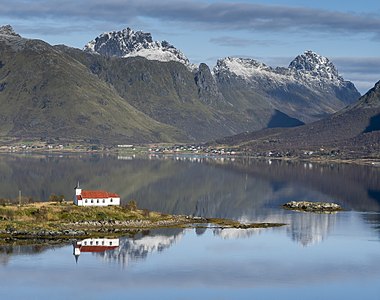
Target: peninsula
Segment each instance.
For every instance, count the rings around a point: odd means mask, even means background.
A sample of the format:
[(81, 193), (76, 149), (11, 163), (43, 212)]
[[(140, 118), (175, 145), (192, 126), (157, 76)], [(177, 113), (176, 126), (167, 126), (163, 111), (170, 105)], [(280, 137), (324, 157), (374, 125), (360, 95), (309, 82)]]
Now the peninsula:
[(68, 202), (39, 202), (21, 205), (4, 205), (0, 207), (0, 239), (60, 239), (83, 238), (102, 236), (118, 236), (151, 229), (171, 227), (188, 227), (211, 226), (221, 228), (238, 228), (240, 229), (277, 227), (285, 224), (275, 223), (241, 223), (237, 221), (226, 219), (196, 217), (183, 215), (174, 215), (161, 213), (138, 208), (135, 201), (131, 201), (124, 206), (92, 207), (80, 207)]

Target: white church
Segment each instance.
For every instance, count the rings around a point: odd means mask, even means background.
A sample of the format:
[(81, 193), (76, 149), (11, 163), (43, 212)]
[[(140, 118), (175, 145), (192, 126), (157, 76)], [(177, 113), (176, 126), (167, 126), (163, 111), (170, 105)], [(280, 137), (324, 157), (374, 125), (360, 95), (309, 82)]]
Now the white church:
[(75, 189), (75, 193), (73, 201), (75, 205), (82, 206), (108, 206), (113, 205), (117, 206), (120, 205), (120, 197), (118, 194), (100, 190), (83, 190), (79, 188), (79, 184)]

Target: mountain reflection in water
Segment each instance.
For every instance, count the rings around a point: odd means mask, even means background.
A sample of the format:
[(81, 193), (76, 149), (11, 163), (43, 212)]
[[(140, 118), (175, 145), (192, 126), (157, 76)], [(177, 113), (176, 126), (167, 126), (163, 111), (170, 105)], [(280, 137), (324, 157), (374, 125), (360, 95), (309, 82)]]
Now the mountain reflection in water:
[[(198, 227), (194, 229), (187, 229), (173, 228), (159, 229), (141, 232), (132, 237), (108, 238), (89, 238), (82, 240), (74, 241), (71, 249), (76, 262), (80, 265), (83, 260), (82, 256), (92, 255), (104, 262), (109, 263), (117, 264), (126, 269), (130, 264), (134, 264), (143, 261), (153, 254), (163, 252), (177, 244), (180, 245), (185, 236), (194, 232), (196, 237), (200, 238), (207, 233), (212, 233), (213, 238), (219, 238), (224, 240), (255, 239), (261, 235), (270, 232), (285, 232), (288, 237), (302, 247), (315, 245), (327, 239), (329, 234), (334, 231), (337, 224), (339, 225), (337, 231), (341, 230), (350, 231), (350, 225), (355, 232), (357, 226), (363, 227), (361, 217), (364, 218), (367, 229), (380, 233), (380, 214), (376, 213), (365, 213), (345, 212), (333, 214), (297, 213), (289, 212), (287, 220), (289, 225), (277, 228), (255, 229), (223, 229), (210, 225), (210, 227)], [(50, 245), (46, 244), (22, 245), (9, 244), (0, 246), (0, 264), (4, 266), (8, 265), (11, 259), (20, 255), (38, 255), (50, 250), (58, 249), (67, 245), (67, 244)]]
[(93, 253), (98, 257), (108, 262), (116, 262), (126, 268), (131, 262), (135, 262), (139, 260), (143, 260), (147, 258), (150, 253), (161, 252), (169, 248), (181, 239), (184, 233), (184, 229), (164, 229), (142, 234), (137, 234), (134, 238), (124, 237), (119, 238), (119, 244), (118, 248), (101, 252)]
[[(260, 160), (245, 158), (228, 158), (196, 156), (178, 156), (118, 159), (118, 157), (97, 155), (40, 155), (1, 155), (0, 160), (0, 198), (16, 198), (20, 189), (23, 195), (46, 201), (51, 193), (62, 194), (70, 200), (76, 182), (80, 181), (81, 185), (87, 189), (106, 189), (120, 194), (124, 203), (132, 199), (136, 201), (139, 207), (166, 213), (183, 214), (211, 217), (229, 218), (246, 222), (277, 222), (290, 224), (283, 229), (291, 239), (303, 245), (310, 245), (324, 240), (333, 229), (336, 223), (336, 215), (309, 214), (286, 211), (281, 208), (282, 203), (293, 200), (325, 201), (338, 203), (348, 210), (373, 213), (380, 212), (380, 168), (342, 164), (311, 164), (313, 163)], [(227, 231), (223, 231), (223, 236), (228, 236)], [(365, 213), (359, 216), (367, 218)]]

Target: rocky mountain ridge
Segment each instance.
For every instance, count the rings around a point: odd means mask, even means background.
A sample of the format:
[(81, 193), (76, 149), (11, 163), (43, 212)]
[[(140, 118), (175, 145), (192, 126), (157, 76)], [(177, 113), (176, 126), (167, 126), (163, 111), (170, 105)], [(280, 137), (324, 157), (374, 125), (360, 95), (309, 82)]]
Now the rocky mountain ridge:
[(324, 78), (330, 80), (336, 80), (341, 82), (345, 80), (338, 74), (338, 71), (331, 61), (327, 58), (320, 55), (310, 50), (306, 50), (303, 55), (298, 55), (289, 65), (289, 69), (297, 70), (302, 73), (307, 73), (314, 76), (319, 76), (320, 78)]
[[(254, 83), (262, 85), (269, 82), (271, 89), (276, 88), (285, 90), (289, 89), (289, 85), (298, 85), (301, 80), (303, 85), (312, 90), (317, 90), (326, 89), (333, 94), (337, 94), (335, 90), (343, 89), (349, 91), (343, 95), (349, 99), (339, 99), (341, 103), (333, 103), (334, 106), (330, 113), (351, 103), (361, 96), (352, 83), (344, 80), (339, 74), (336, 68), (330, 60), (310, 50), (306, 50), (303, 54), (299, 55), (290, 63), (288, 68), (278, 67), (270, 67), (263, 63), (256, 60), (247, 58), (227, 57), (223, 59), (219, 59), (211, 72), (214, 79), (217, 83), (221, 74), (229, 74), (237, 76), (245, 81), (250, 85)], [(106, 32), (100, 35), (85, 45), (84, 51), (95, 53), (111, 57), (113, 56), (127, 58), (125, 57), (139, 56), (144, 57), (150, 60), (156, 60), (165, 62), (172, 61), (180, 62), (194, 72), (199, 70), (198, 66), (191, 64), (188, 58), (177, 48), (165, 41), (154, 41), (151, 34), (140, 31), (135, 31), (129, 28), (118, 31)], [(309, 118), (300, 118), (306, 121), (310, 121), (318, 118)], [(292, 114), (292, 117), (301, 117)], [(219, 92), (215, 91), (215, 95)]]
[(293, 60), (289, 64), (288, 68), (282, 67), (271, 67), (263, 63), (253, 59), (247, 58), (228, 57), (218, 60), (216, 65), (213, 69), (213, 73), (217, 75), (224, 72), (229, 72), (234, 74), (247, 80), (251, 80), (255, 81), (256, 77), (272, 76), (273, 81), (278, 81), (280, 85), (290, 81), (304, 80), (306, 84), (310, 84), (313, 81), (317, 81), (338, 86), (343, 86), (346, 82), (339, 74), (338, 71), (334, 65), (329, 59), (310, 50), (306, 50), (303, 54), (299, 55)]
[[(314, 121), (331, 113), (333, 113), (357, 100), (361, 96), (352, 83), (343, 79), (339, 74), (334, 65), (326, 58), (311, 51), (305, 51), (304, 54), (298, 56), (290, 63), (288, 68), (280, 67), (273, 68), (253, 59), (229, 57), (218, 60), (216, 65), (213, 69), (213, 73), (220, 88), (226, 90), (245, 90), (247, 94), (246, 97), (256, 99), (263, 97), (275, 108), (287, 114), (292, 117), (297, 118), (305, 122)], [(234, 94), (232, 98), (237, 98)]]
[(4, 35), (15, 36), (20, 37), (20, 35), (15, 32), (11, 25), (3, 25), (5, 26), (0, 26), (0, 34)]
[(151, 60), (156, 60), (165, 62), (172, 61), (176, 61), (182, 63), (191, 69), (195, 67), (194, 65), (190, 64), (189, 60), (182, 52), (166, 41), (154, 41), (151, 34), (140, 31), (135, 31), (128, 27), (128, 28), (118, 31), (105, 32), (86, 44), (83, 50), (111, 57), (113, 56), (126, 58), (127, 57), (141, 56)]

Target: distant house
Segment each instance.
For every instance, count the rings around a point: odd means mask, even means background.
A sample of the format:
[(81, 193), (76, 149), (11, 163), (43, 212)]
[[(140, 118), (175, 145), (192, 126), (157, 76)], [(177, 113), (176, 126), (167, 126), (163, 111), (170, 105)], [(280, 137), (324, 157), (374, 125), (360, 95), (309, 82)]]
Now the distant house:
[(120, 197), (118, 194), (100, 190), (83, 190), (81, 189), (77, 186), (75, 189), (74, 201), (73, 201), (75, 205), (82, 206), (101, 206), (120, 205)]

